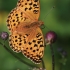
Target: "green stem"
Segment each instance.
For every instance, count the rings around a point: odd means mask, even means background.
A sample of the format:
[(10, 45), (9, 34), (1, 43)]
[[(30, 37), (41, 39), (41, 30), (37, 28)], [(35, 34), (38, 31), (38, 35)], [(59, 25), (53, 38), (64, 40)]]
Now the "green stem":
[(45, 66), (43, 59), (42, 60), (42, 68), (45, 69), (46, 69)]
[(16, 58), (23, 63), (32, 68), (34, 67), (39, 68), (38, 66), (35, 66), (29, 63), (28, 63), (21, 59), (16, 55), (9, 50), (5, 45), (0, 42), (1, 45), (10, 53)]
[(62, 66), (63, 66), (61, 62), (60, 64), (60, 70), (62, 70)]
[(52, 57), (52, 70), (55, 70), (55, 62), (54, 57), (54, 53), (53, 48), (51, 43), (50, 46)]

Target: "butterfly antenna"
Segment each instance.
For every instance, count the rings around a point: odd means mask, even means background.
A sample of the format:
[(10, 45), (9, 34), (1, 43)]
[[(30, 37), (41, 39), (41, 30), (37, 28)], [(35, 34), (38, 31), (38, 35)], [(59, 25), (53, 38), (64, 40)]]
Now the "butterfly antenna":
[(46, 18), (53, 9), (54, 8), (56, 7), (54, 5), (48, 12), (45, 16), (44, 19)]
[[(44, 21), (45, 19), (48, 15), (53, 9), (54, 8), (56, 7), (54, 5), (48, 12), (43, 19)], [(41, 29), (44, 29), (46, 27), (50, 30), (47, 26), (43, 25), (45, 27)]]

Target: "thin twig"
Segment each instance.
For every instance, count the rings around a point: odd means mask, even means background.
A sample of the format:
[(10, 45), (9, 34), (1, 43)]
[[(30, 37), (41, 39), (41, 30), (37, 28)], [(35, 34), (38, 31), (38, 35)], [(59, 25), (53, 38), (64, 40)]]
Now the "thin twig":
[(50, 46), (52, 57), (52, 70), (55, 70), (55, 64), (54, 57), (54, 53), (53, 48), (51, 43)]
[(29, 63), (28, 63), (21, 59), (16, 55), (8, 49), (5, 45), (0, 42), (1, 45), (10, 53), (16, 58), (23, 63), (32, 68), (34, 67), (39, 68), (38, 66), (35, 66)]

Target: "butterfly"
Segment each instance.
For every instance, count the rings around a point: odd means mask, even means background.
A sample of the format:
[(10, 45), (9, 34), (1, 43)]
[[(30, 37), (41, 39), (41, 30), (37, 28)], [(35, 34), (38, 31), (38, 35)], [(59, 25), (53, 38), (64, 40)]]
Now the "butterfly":
[(41, 25), (42, 27), (43, 23), (42, 21), (38, 21), (38, 20), (40, 13), (40, 4), (39, 0), (18, 0), (17, 5), (10, 13), (8, 16), (7, 21), (7, 26), (10, 33), (9, 38), (9, 44), (11, 48), (14, 52), (18, 52), (16, 53), (22, 52), (23, 55), (28, 58), (35, 63), (38, 64), (40, 63), (43, 57), (44, 53), (44, 37), (42, 31), (40, 27)]

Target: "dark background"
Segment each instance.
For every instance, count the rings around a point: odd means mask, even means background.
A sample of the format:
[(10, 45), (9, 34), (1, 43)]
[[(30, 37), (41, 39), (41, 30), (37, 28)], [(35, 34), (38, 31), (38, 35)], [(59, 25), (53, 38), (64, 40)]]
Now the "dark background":
[[(61, 56), (57, 50), (58, 47), (62, 47), (67, 53), (67, 57), (65, 58), (66, 62), (62, 61), (64, 64), (63, 63), (62, 68), (61, 70), (70, 70), (70, 53), (69, 55), (70, 51), (70, 0), (40, 0), (41, 10), (40, 16), (39, 20), (42, 20), (44, 23), (46, 27), (47, 28), (43, 29), (44, 36), (46, 32), (47, 33), (48, 30), (49, 32), (49, 29), (55, 32), (56, 32), (57, 36), (58, 36), (57, 40), (53, 45), (54, 52), (55, 58), (55, 70), (60, 70), (61, 64), (60, 65), (61, 58), (62, 60)], [(4, 47), (0, 45), (0, 70), (29, 70), (29, 67), (26, 65), (22, 63), (17, 59), (11, 55), (8, 51), (4, 49)], [(8, 31), (6, 24), (8, 23), (6, 23), (7, 17), (11, 10), (16, 6), (17, 0), (0, 0), (0, 32), (5, 31), (9, 32)], [(48, 46), (50, 45), (46, 46), (44, 55), (44, 59), (45, 65), (47, 70), (52, 70), (52, 60), (50, 46)], [(20, 53), (13, 53), (15, 54), (24, 60), (29, 62), (33, 64), (31, 61), (26, 58)], [(8, 48), (13, 52), (10, 48), (8, 44), (8, 41), (5, 43)], [(50, 12), (49, 12), (54, 5), (56, 7)], [(48, 11), (49, 13), (47, 16)], [(3, 42), (1, 39), (0, 41)], [(44, 16), (47, 15), (46, 17)]]

